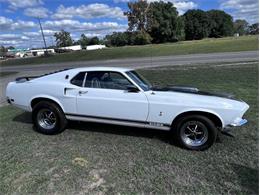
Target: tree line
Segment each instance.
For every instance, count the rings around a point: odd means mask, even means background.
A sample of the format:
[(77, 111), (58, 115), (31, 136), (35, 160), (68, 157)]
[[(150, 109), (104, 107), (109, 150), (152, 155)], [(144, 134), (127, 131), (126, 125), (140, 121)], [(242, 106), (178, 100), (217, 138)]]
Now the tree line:
[(218, 38), (232, 36), (236, 33), (240, 35), (253, 34), (259, 34), (259, 27), (258, 23), (250, 25), (246, 20), (237, 20), (233, 22), (232, 16), (225, 12), (220, 10), (215, 10), (205, 11), (198, 9), (189, 10), (181, 16), (179, 14), (176, 8), (171, 2), (164, 2), (162, 1), (149, 3), (145, 0), (139, 0), (135, 2), (129, 2), (128, 5), (129, 10), (123, 14), (128, 18), (128, 29), (124, 32), (115, 32), (110, 35), (105, 36), (104, 39), (99, 40), (98, 37), (88, 38), (83, 33), (78, 41), (73, 41), (68, 32), (62, 31), (54, 35), (56, 39), (57, 46), (65, 46), (79, 44), (83, 46), (103, 43), (109, 46), (142, 45), (154, 43), (176, 42), (182, 40), (199, 40), (205, 38)]
[(221, 10), (216, 10), (204, 11), (199, 9), (189, 10), (181, 16), (179, 15), (177, 10), (171, 2), (165, 2), (161, 1), (148, 3), (149, 2), (140, 0), (135, 2), (129, 2), (128, 5), (129, 11), (124, 12), (128, 19), (128, 30), (125, 32), (115, 32), (111, 35), (107, 35), (106, 38), (107, 44), (114, 46), (133, 45), (140, 45), (154, 43), (176, 42), (182, 40), (199, 40), (205, 38), (218, 38), (232, 36), (236, 33), (240, 35), (253, 34), (259, 34), (259, 27), (258, 23), (250, 25), (246, 20), (237, 20), (233, 22), (232, 16)]
[[(88, 37), (83, 33), (78, 41), (74, 41), (71, 36), (70, 33), (63, 30), (54, 34), (56, 41), (56, 47), (62, 47), (74, 45), (81, 45), (85, 47), (89, 45), (104, 44), (108, 46), (142, 45), (154, 43), (155, 44), (169, 42), (175, 42), (183, 40), (199, 40), (205, 38), (219, 38), (229, 36), (233, 36), (236, 32), (240, 35), (255, 34), (259, 34), (259, 24), (257, 23), (251, 25), (245, 20), (239, 20), (233, 21), (232, 16), (225, 12), (220, 10), (215, 10), (205, 11), (198, 9), (189, 10), (181, 16), (179, 14), (176, 8), (171, 2), (164, 2), (162, 1), (149, 3), (145, 0), (136, 0), (138, 1), (128, 3), (128, 11), (124, 13), (128, 20), (128, 29), (124, 32), (115, 32), (101, 39), (97, 37)], [(0, 48), (1, 52), (4, 48)]]

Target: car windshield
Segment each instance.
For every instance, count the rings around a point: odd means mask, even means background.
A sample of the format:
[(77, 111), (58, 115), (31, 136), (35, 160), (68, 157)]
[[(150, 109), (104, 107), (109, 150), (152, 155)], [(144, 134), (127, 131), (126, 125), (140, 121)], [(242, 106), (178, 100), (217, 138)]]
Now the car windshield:
[(145, 91), (151, 90), (150, 89), (152, 86), (147, 80), (135, 71), (129, 71), (125, 73), (137, 84)]

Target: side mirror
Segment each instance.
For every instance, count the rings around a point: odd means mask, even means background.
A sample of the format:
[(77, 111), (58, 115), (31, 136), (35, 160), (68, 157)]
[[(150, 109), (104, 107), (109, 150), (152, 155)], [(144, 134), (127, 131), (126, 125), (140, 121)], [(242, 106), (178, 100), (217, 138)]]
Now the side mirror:
[(134, 93), (138, 93), (139, 91), (139, 90), (136, 86), (132, 85), (134, 86), (128, 86), (127, 88), (127, 92)]

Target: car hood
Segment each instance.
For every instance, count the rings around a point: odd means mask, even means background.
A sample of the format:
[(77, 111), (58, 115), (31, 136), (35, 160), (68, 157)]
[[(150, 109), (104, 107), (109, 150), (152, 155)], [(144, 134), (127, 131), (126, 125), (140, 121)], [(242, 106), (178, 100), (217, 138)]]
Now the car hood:
[(149, 96), (150, 101), (155, 101), (163, 102), (169, 104), (180, 105), (195, 108), (216, 109), (216, 110), (223, 109), (243, 111), (246, 111), (249, 107), (244, 101), (236, 99), (233, 95), (223, 93), (219, 93), (200, 91), (199, 89), (190, 87), (178, 86), (171, 86), (173, 87), (157, 88), (153, 88), (151, 95), (152, 96)]
[(192, 94), (197, 95), (212, 96), (224, 98), (231, 99), (239, 101), (240, 100), (237, 100), (233, 94), (223, 93), (210, 92), (204, 91), (199, 90), (198, 88), (186, 86), (172, 86), (168, 87), (153, 87), (152, 90), (156, 92), (176, 92)]

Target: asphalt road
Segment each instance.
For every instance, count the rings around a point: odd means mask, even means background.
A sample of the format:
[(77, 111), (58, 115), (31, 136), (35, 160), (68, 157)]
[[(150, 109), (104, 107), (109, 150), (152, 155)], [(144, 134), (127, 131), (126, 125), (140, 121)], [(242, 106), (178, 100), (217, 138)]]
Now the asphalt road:
[(135, 58), (111, 60), (95, 61), (71, 62), (51, 64), (26, 65), (14, 66), (10, 66), (0, 67), (0, 70), (3, 72), (11, 71), (18, 72), (17, 74), (13, 74), (2, 78), (0, 78), (0, 105), (5, 105), (5, 90), (8, 82), (12, 81), (17, 77), (22, 76), (26, 76), (38, 75), (46, 73), (50, 71), (55, 70), (66, 68), (71, 68), (87, 66), (119, 66), (135, 68), (146, 68), (150, 67), (182, 65), (199, 65), (205, 63), (215, 63), (220, 64), (223, 62), (227, 62), (234, 63), (235, 66), (237, 61), (238, 62), (254, 61), (258, 60), (258, 51), (251, 51), (247, 52), (232, 52), (222, 53), (200, 54), (181, 55), (147, 58)]
[(67, 68), (71, 68), (89, 66), (119, 66), (136, 68), (161, 66), (174, 65), (198, 64), (205, 63), (233, 62), (240, 62), (245, 61), (258, 60), (258, 51), (249, 51), (245, 52), (229, 52), (221, 53), (199, 54), (180, 55), (170, 56), (155, 57), (137, 58), (119, 59), (113, 60), (91, 61), (68, 62), (48, 64), (28, 65), (6, 66), (1, 67), (1, 71), (5, 72), (6, 71), (14, 71), (18, 72), (29, 71), (35, 71), (44, 70), (42, 71), (50, 70)]

